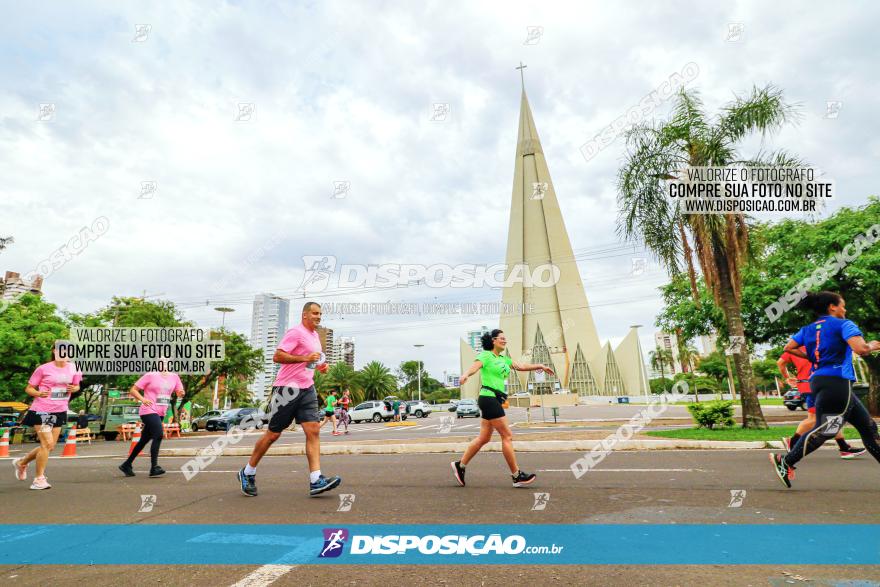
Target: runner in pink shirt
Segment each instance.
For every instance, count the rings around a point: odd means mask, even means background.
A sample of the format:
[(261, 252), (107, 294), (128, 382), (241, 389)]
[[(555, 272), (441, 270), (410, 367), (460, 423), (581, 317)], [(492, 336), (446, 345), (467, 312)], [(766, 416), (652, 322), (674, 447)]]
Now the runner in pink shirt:
[(256, 467), (270, 446), (280, 437), (283, 430), (291, 425), (294, 420), (301, 425), (306, 436), (306, 452), (310, 473), (310, 495), (314, 496), (337, 487), (342, 481), (339, 477), (326, 478), (320, 472), (320, 452), (318, 399), (314, 384), (314, 370), (326, 373), (328, 368), (316, 328), (320, 324), (322, 313), (320, 305), (314, 302), (307, 302), (303, 307), (301, 323), (287, 331), (275, 352), (273, 361), (282, 365), (274, 382), (270, 402), (270, 419), (267, 431), (256, 443), (249, 461), (238, 473), (241, 491), (248, 496), (257, 496), (255, 480)]
[(25, 456), (12, 461), (17, 479), (24, 481), (27, 477), (27, 466), (32, 461), (36, 461), (36, 476), (30, 488), (37, 490), (49, 489), (51, 486), (45, 476), (45, 471), (50, 453), (57, 443), (62, 427), (66, 424), (68, 407), (72, 394), (79, 392), (82, 373), (78, 371), (73, 363), (57, 359), (57, 352), (53, 351), (55, 360), (37, 367), (31, 376), (26, 387), (26, 393), (34, 398), (22, 422), (24, 426), (30, 426), (36, 429), (40, 445)]
[(166, 472), (158, 464), (158, 456), (160, 447), (164, 434), (163, 419), (170, 404), (172, 393), (181, 398), (184, 394), (184, 389), (179, 376), (175, 373), (164, 370), (146, 373), (130, 388), (130, 395), (141, 403), (139, 411), (140, 417), (144, 425), (139, 442), (135, 446), (128, 458), (118, 467), (126, 476), (131, 477), (135, 476), (132, 465), (135, 459), (148, 442), (152, 441), (150, 454), (151, 462), (150, 477), (162, 476)]

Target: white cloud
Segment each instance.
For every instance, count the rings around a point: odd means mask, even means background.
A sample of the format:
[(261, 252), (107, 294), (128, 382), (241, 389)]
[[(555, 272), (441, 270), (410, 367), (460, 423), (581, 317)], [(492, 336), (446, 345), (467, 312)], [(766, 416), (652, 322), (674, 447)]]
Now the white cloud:
[[(688, 62), (699, 64), (698, 86), (710, 112), (753, 85), (774, 82), (803, 107), (802, 122), (771, 139), (771, 145), (791, 148), (836, 179), (841, 204), (858, 205), (875, 189), (873, 166), (880, 148), (871, 127), (878, 82), (871, 72), (876, 8), (868, 2), (806, 11), (801, 5), (740, 2), (728, 7), (691, 4), (625, 6), (590, 3), (569, 7), (501, 2), (419, 5), (336, 2), (311, 5), (176, 4), (81, 4), (16, 10), (4, 19), (0, 130), (1, 232), (17, 239), (3, 255), (3, 268), (25, 272), (99, 215), (110, 218), (111, 230), (45, 283), (46, 298), (70, 310), (87, 311), (107, 303), (112, 295), (138, 295), (143, 289), (183, 303), (192, 319), (211, 326), (215, 301), (237, 307), (226, 323), (248, 333), (251, 296), (258, 291), (291, 292), (300, 284), (302, 255), (331, 254), (349, 263), (410, 262), (434, 263), (495, 262), (504, 258), (519, 102), (518, 62), (523, 60), (529, 97), (574, 249), (594, 249), (615, 241), (615, 172), (624, 148), (620, 139), (587, 163), (577, 148)], [(582, 262), (581, 268), (601, 337), (618, 340), (632, 323), (645, 324), (643, 342), (649, 340), (660, 301), (654, 288), (665, 280), (661, 271), (631, 278), (628, 255)], [(469, 328), (492, 321), (478, 316), (471, 320), (413, 323), (382, 331), (389, 321), (341, 321), (333, 326), (358, 337), (357, 363), (376, 358), (393, 365), (410, 356), (413, 341), (427, 344), (424, 358), (430, 371), (458, 370), (457, 338)], [(365, 299), (494, 299), (499, 292), (395, 291), (366, 295)], [(256, 115), (251, 123), (233, 120), (239, 102), (254, 103)], [(451, 114), (446, 122), (430, 121), (432, 103), (449, 102)], [(55, 120), (37, 123), (37, 107), (43, 101), (56, 104)], [(142, 181), (157, 181), (158, 191), (151, 200), (137, 199)], [(745, 23), (741, 42), (725, 41), (729, 22)], [(252, 264), (246, 260), (277, 233), (281, 241)], [(823, 119), (827, 99), (844, 102), (838, 119)], [(330, 198), (335, 180), (352, 182), (345, 199)], [(524, 45), (528, 25), (544, 27), (538, 44)], [(136, 23), (152, 25), (145, 42), (132, 42)], [(231, 274), (237, 278), (221, 297), (211, 288)], [(614, 300), (637, 300), (616, 307)]]

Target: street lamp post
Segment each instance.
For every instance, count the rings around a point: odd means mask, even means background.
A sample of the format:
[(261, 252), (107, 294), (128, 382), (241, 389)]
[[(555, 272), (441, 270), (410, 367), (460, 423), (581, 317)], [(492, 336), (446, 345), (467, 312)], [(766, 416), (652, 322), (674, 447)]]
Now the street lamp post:
[[(212, 402), (212, 409), (217, 410), (219, 406), (218, 390), (219, 384), (219, 377), (215, 378)], [(217, 307), (213, 310), (220, 312), (222, 316), (221, 323), (221, 331), (223, 331), (225, 327), (225, 315), (230, 312), (236, 311), (232, 308), (224, 307)]]
[[(420, 378), (422, 368), (421, 353), (419, 353), (418, 377), (418, 400), (421, 401), (421, 376)], [(423, 344), (414, 344), (413, 346), (419, 349), (425, 346)]]

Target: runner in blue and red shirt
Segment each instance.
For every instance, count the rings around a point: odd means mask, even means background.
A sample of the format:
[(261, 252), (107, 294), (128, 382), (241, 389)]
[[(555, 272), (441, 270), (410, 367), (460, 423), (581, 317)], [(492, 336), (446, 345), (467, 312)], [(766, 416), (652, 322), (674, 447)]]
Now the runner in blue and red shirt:
[[(777, 362), (779, 369), (787, 383), (792, 386), (796, 386), (804, 399), (809, 414), (798, 426), (794, 435), (790, 438), (784, 437), (782, 441), (787, 451), (796, 444), (799, 438), (815, 426), (815, 397), (811, 392), (809, 380), (814, 365), (808, 360), (784, 351)], [(852, 459), (864, 454), (866, 450), (853, 447), (847, 443), (841, 430), (835, 438), (839, 448), (841, 459)], [(787, 369), (789, 364), (794, 365), (796, 372), (796, 377), (792, 376)], [(806, 354), (806, 347), (801, 346), (798, 350)]]
[[(819, 448), (828, 439), (834, 437), (847, 421), (851, 423), (859, 433), (866, 449), (880, 464), (880, 445), (877, 425), (852, 390), (852, 383), (855, 379), (852, 358), (852, 352), (865, 356), (880, 350), (880, 341), (866, 342), (858, 326), (846, 317), (845, 299), (835, 292), (808, 293), (799, 306), (812, 310), (817, 317), (815, 321), (801, 329), (791, 337), (784, 350), (794, 355), (810, 360), (814, 367), (810, 378), (811, 392), (815, 395), (816, 421), (814, 428), (800, 438), (786, 455), (769, 454), (777, 476), (786, 487), (791, 487), (795, 465), (808, 454)], [(798, 349), (806, 347), (804, 352)]]

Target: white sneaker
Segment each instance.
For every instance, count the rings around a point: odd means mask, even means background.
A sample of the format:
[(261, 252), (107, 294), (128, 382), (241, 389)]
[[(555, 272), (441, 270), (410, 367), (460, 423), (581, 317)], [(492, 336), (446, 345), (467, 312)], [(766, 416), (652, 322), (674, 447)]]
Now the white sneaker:
[(48, 482), (46, 476), (41, 476), (35, 478), (29, 489), (36, 490), (42, 490), (51, 488), (51, 486)]
[(20, 465), (21, 458), (17, 458), (11, 461), (15, 469), (15, 475), (17, 479), (21, 481), (25, 481), (27, 477), (27, 465)]

